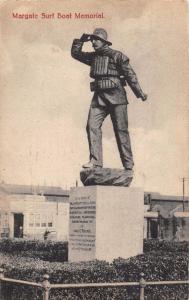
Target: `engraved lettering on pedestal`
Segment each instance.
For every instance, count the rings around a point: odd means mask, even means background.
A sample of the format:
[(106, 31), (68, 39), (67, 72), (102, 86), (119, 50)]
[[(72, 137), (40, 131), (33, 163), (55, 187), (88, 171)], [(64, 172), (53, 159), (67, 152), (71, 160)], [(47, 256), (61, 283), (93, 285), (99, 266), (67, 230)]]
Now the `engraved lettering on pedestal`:
[(96, 207), (96, 203), (90, 199), (90, 196), (83, 196), (81, 197), (75, 197), (73, 201), (70, 202), (70, 223), (71, 229), (69, 243), (69, 248), (70, 246), (72, 251), (84, 251), (89, 252), (94, 251), (95, 247), (95, 225)]

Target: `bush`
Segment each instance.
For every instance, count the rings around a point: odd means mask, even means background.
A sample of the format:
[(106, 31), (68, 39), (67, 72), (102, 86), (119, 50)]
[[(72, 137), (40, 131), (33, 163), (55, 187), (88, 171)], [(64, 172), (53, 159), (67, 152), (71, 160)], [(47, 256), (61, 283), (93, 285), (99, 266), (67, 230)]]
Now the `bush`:
[[(37, 258), (47, 261), (54, 262), (52, 261), (60, 262), (64, 262), (68, 260), (68, 242), (56, 241), (46, 241), (34, 240), (12, 239), (2, 239), (0, 242), (0, 252), (4, 253), (17, 254), (24, 256), (24, 257)], [(189, 242), (183, 241), (184, 242), (166, 241), (160, 241), (153, 239), (148, 240), (144, 240), (144, 253), (155, 251), (174, 252), (176, 253), (180, 252), (184, 252), (189, 253)]]
[(179, 242), (175, 241), (168, 241), (164, 240), (160, 241), (155, 239), (150, 239), (148, 240), (144, 240), (144, 252), (158, 251), (173, 252), (185, 252), (189, 253), (189, 241), (183, 241)]
[(63, 262), (68, 260), (68, 242), (56, 241), (46, 241), (34, 240), (14, 239), (4, 239), (0, 240), (0, 252), (4, 253), (8, 253), (18, 255), (18, 254), (24, 256), (34, 258), (38, 258), (43, 260), (52, 261), (58, 261)]
[[(166, 253), (161, 251), (157, 252), (148, 253), (127, 259), (123, 259), (119, 258), (115, 260), (110, 264), (104, 261), (96, 261), (81, 263), (69, 263), (47, 262), (37, 259), (35, 260), (27, 257), (0, 254), (0, 267), (4, 268), (7, 277), (31, 281), (41, 282), (43, 274), (48, 273), (50, 276), (50, 282), (53, 283), (110, 282), (139, 281), (141, 271), (145, 274), (145, 279), (149, 281), (160, 280), (188, 280), (188, 268), (189, 254), (185, 252), (176, 253), (172, 252)], [(100, 288), (65, 290), (58, 289), (50, 291), (50, 299), (53, 300), (88, 300), (110, 300), (114, 299), (119, 300), (134, 300), (139, 298), (139, 291), (138, 287), (120, 288)], [(188, 291), (187, 286), (149, 286), (145, 288), (145, 299), (150, 300), (176, 300), (188, 300)], [(41, 291), (23, 286), (13, 286), (9, 291), (7, 300), (14, 300), (41, 299)], [(11, 291), (12, 296), (9, 295)]]

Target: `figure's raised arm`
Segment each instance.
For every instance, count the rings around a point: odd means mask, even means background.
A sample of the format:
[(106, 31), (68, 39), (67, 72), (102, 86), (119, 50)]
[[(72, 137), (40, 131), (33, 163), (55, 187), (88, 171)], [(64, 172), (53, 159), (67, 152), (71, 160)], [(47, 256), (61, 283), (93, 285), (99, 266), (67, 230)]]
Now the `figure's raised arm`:
[(82, 49), (84, 42), (90, 41), (90, 35), (86, 34), (83, 34), (80, 39), (74, 39), (72, 44), (71, 51), (71, 56), (75, 59), (90, 66), (91, 65), (91, 61), (94, 54), (94, 52), (86, 52), (82, 51)]

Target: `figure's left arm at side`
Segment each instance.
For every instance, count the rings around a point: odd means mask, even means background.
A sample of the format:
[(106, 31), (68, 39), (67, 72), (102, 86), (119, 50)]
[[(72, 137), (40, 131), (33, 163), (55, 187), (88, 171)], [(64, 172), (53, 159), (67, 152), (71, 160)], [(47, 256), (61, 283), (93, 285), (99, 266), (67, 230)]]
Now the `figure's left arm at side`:
[(142, 90), (138, 81), (137, 76), (130, 64), (129, 62), (129, 58), (125, 55), (121, 53), (119, 53), (117, 59), (118, 57), (118, 61), (120, 68), (121, 71), (130, 87), (137, 98), (141, 98), (143, 101), (147, 100), (147, 94), (145, 94)]

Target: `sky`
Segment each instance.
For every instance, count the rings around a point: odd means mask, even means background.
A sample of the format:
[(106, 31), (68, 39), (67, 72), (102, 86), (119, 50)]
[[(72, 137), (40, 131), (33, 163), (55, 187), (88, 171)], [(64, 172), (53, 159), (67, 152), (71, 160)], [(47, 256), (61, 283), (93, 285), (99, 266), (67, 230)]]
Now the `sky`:
[[(146, 191), (158, 192), (162, 194), (182, 195), (182, 177), (188, 178), (188, 127), (189, 123), (188, 108), (188, 45), (187, 22), (187, 2), (178, 0), (172, 1), (159, 0), (131, 1), (113, 0), (104, 2), (100, 0), (92, 1), (69, 1), (65, 0), (43, 1), (24, 1), (1, 1), (0, 12), (0, 81), (1, 96), (0, 107), (0, 156), (0, 181), (7, 183), (37, 185), (47, 185), (60, 186), (64, 188), (75, 186), (76, 180), (82, 185), (79, 179), (82, 164), (87, 162), (89, 154), (87, 138), (85, 130), (88, 112), (92, 95), (89, 88), (90, 81), (89, 74), (89, 67), (73, 59), (70, 54), (70, 49), (74, 38), (78, 38), (84, 33), (92, 33), (96, 27), (102, 27), (106, 29), (113, 48), (121, 51), (129, 57), (144, 92), (148, 94), (148, 100), (143, 102), (135, 97), (131, 90), (127, 86), (129, 123), (129, 128), (135, 164), (132, 187), (141, 187)], [(104, 167), (117, 168), (122, 168), (110, 119), (108, 117), (103, 124), (103, 145)], [(66, 14), (78, 12), (85, 13), (104, 13), (104, 19), (39, 19), (35, 20), (17, 19), (12, 18), (12, 12), (22, 14), (44, 12), (48, 14), (60, 12)], [(83, 47), (87, 51), (93, 51), (89, 43)], [(185, 185), (186, 193), (188, 194), (188, 184)]]

